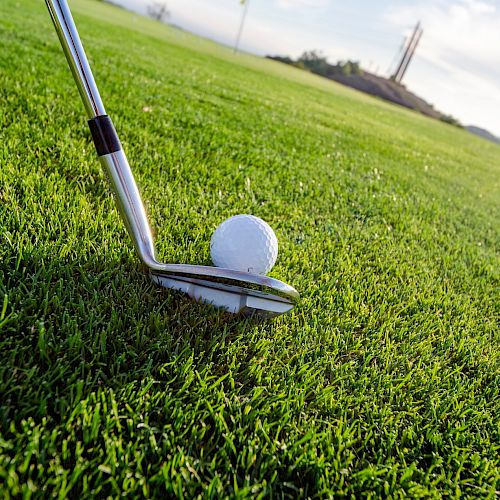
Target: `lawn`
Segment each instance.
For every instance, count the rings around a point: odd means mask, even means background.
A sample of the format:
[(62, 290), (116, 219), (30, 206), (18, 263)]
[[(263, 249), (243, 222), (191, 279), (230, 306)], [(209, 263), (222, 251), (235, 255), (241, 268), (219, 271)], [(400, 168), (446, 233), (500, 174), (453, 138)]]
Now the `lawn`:
[(295, 285), (302, 297), (294, 312), (265, 323), (230, 316), (153, 285), (140, 265), (115, 207), (91, 143), (83, 108), (43, 1), (0, 0), (0, 492), (3, 497), (86, 498), (110, 496), (247, 497), (491, 497), (500, 495), (500, 334), (500, 148), (459, 129), (373, 99), (297, 69), (241, 53), (93, 0), (70, 1), (105, 103), (122, 140), (157, 233), (159, 257), (168, 262), (209, 264), (209, 238), (219, 222), (236, 213), (250, 213), (266, 219), (277, 232), (281, 250), (271, 275)]

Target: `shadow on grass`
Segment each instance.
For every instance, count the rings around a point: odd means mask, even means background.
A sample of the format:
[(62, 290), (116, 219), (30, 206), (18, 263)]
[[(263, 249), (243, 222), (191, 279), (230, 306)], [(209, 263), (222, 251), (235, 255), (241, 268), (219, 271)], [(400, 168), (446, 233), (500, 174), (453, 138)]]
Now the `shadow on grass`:
[[(224, 472), (230, 468), (239, 483), (264, 482), (270, 465), (276, 469), (275, 479), (284, 483), (277, 489), (286, 491), (290, 482), (307, 487), (315, 482), (320, 472), (316, 465), (297, 466), (293, 450), (283, 455), (278, 449), (263, 447), (249, 473), (245, 457), (249, 440), (261, 441), (260, 419), (289, 419), (291, 411), (303, 411), (282, 391), (264, 398), (254, 388), (259, 385), (247, 367), (254, 355), (253, 342), (268, 326), (256, 326), (256, 321), (230, 315), (212, 307), (194, 303), (183, 295), (166, 290), (153, 284), (134, 259), (91, 255), (82, 260), (48, 258), (41, 250), (18, 260), (13, 256), (0, 264), (0, 290), (8, 298), (0, 329), (2, 364), (0, 368), (0, 429), (6, 442), (15, 443), (7, 452), (13, 464), (38, 431), (37, 443), (44, 455), (33, 460), (44, 468), (64, 457), (64, 466), (70, 470), (78, 463), (92, 489), (111, 494), (117, 490), (96, 468), (106, 459), (109, 447), (122, 442), (127, 460), (116, 464), (116, 475), (123, 474), (132, 456), (145, 457), (152, 480), (151, 488), (165, 489), (165, 457), (184, 457), (197, 464), (198, 472), (184, 488), (191, 493), (201, 493), (214, 476), (212, 468)], [(19, 477), (37, 482), (53, 477), (54, 471), (42, 473), (35, 469), (21, 472)], [(284, 423), (283, 437), (294, 431), (292, 442), (299, 441), (292, 423)], [(243, 414), (242, 400), (253, 403), (253, 412)], [(85, 448), (85, 463), (78, 462), (78, 445)], [(76, 495), (83, 489), (80, 478), (72, 487)], [(216, 462), (205, 461), (204, 456), (218, 457)], [(216, 487), (232, 492), (232, 485)]]
[(221, 346), (233, 336), (243, 334), (254, 326), (255, 320), (234, 316), (210, 306), (193, 303), (185, 295), (155, 286), (134, 258), (112, 259), (96, 254), (77, 260), (48, 257), (42, 249), (19, 258), (14, 255), (0, 263), (0, 292), (4, 298), (5, 310), (0, 321), (0, 354), (2, 361), (0, 376), (2, 398), (0, 416), (3, 425), (12, 419), (48, 415), (58, 421), (82, 398), (104, 385), (116, 390), (125, 385), (157, 374), (160, 367), (180, 357), (195, 356), (199, 364), (209, 353), (212, 363)]

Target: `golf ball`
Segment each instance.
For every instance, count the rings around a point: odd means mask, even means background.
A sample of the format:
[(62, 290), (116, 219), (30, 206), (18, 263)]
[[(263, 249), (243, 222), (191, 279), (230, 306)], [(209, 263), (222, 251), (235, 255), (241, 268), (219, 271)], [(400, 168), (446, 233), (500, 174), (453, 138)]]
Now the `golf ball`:
[(278, 252), (278, 242), (275, 234), (270, 226), (260, 218), (250, 215), (237, 215), (227, 219), (218, 226), (211, 239), (210, 248), (212, 260), (215, 266), (258, 274), (266, 274), (271, 270), (277, 258)]

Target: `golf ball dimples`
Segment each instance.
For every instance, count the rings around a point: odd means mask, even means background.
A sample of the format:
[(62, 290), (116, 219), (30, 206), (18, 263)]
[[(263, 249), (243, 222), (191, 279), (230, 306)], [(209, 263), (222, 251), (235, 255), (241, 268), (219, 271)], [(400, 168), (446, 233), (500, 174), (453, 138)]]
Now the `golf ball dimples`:
[(212, 260), (215, 266), (229, 269), (257, 274), (265, 274), (271, 270), (276, 260), (278, 253), (278, 241), (271, 227), (260, 218), (250, 215), (237, 215), (227, 219), (218, 226), (211, 239), (210, 248)]

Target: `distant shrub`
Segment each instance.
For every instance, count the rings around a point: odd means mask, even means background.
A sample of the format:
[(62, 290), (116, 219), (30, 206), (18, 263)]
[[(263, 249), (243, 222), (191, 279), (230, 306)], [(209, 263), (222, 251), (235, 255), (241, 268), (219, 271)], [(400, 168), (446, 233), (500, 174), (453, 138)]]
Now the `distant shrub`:
[(287, 56), (273, 56), (267, 55), (266, 58), (270, 59), (287, 64), (291, 65), (295, 64), (295, 61), (291, 58)]
[(459, 121), (459, 120), (454, 117), (450, 115), (442, 115), (440, 118), (440, 120), (447, 123), (455, 126), (460, 128), (464, 128), (462, 124)]
[(310, 70), (310, 71), (323, 76), (327, 76), (330, 66), (327, 61), (326, 57), (322, 55), (320, 51), (312, 50), (303, 53), (296, 62), (297, 63)]
[(325, 56), (320, 51), (314, 50), (306, 51), (296, 60), (295, 60), (287, 56), (265, 56), (268, 58), (306, 70), (325, 77), (330, 77), (341, 75), (345, 76), (360, 75), (362, 72), (359, 62), (350, 60), (337, 62), (335, 65), (329, 64)]
[(169, 11), (166, 3), (162, 1), (155, 1), (149, 5), (148, 4), (147, 11), (148, 15), (152, 18), (158, 21), (163, 22), (167, 21), (170, 16), (170, 12)]
[(340, 61), (334, 65), (329, 65), (329, 70), (328, 75), (334, 76), (337, 75), (349, 76), (354, 75), (358, 75), (362, 73), (362, 71), (359, 62), (355, 61), (347, 60), (349, 61)]

